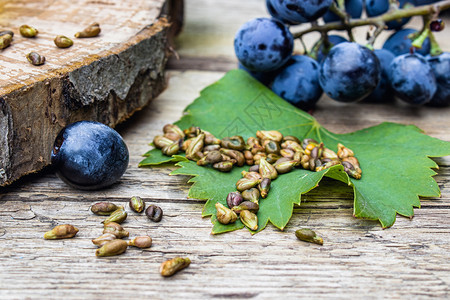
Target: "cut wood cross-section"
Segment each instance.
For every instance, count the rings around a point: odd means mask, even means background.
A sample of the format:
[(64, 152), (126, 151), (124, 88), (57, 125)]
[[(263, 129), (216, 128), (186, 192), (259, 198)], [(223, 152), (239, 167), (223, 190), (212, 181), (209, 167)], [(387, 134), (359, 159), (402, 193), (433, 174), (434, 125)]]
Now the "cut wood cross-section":
[[(140, 0), (136, 1), (108, 0), (78, 0), (66, 1), (60, 0), (10, 1), (0, 0), (0, 30), (10, 30), (15, 33), (11, 46), (0, 51), (0, 186), (6, 185), (26, 174), (40, 170), (50, 163), (50, 154), (54, 139), (60, 129), (72, 122), (80, 120), (95, 120), (113, 127), (144, 106), (166, 87), (165, 66), (168, 57), (172, 35), (178, 31), (181, 25), (183, 9), (183, 0)], [(79, 39), (75, 38), (74, 34), (95, 22), (100, 23), (101, 33), (98, 37)], [(46, 64), (39, 66), (32, 66), (25, 57), (31, 50), (46, 57)], [(63, 49), (57, 48), (52, 40), (58, 35), (64, 35), (74, 40), (74, 46)], [(39, 34), (34, 38), (24, 38), (19, 33), (19, 27), (25, 24), (38, 28)]]

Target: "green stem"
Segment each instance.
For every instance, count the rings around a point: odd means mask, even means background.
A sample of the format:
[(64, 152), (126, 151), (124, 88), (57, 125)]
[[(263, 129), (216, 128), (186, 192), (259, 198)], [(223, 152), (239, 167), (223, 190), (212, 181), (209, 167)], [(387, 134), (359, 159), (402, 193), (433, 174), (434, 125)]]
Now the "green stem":
[(437, 56), (443, 53), (443, 52), (436, 40), (435, 35), (431, 32), (430, 32), (428, 37), (429, 37), (431, 47), (430, 50), (430, 55), (433, 56)]
[(353, 34), (352, 29), (349, 25), (348, 27), (349, 21), (349, 15), (346, 13), (345, 8), (344, 1), (341, 2), (343, 3), (338, 2), (339, 7), (333, 2), (329, 9), (332, 13), (336, 14), (340, 19), (342, 24), (343, 24), (347, 25), (345, 29), (346, 29), (349, 37), (349, 40), (353, 42), (355, 41)]
[(412, 39), (412, 46), (416, 48), (422, 48), (422, 46), (425, 40), (429, 35), (430, 31), (431, 33), (430, 27), (431, 19), (429, 15), (425, 15), (424, 17), (423, 15), (423, 27), (421, 31), (419, 32), (417, 36)]
[[(345, 0), (337, 0), (338, 6), (338, 7), (341, 11), (345, 11)], [(335, 2), (331, 3), (334, 4), (334, 3)]]
[[(314, 59), (315, 60), (317, 60), (318, 52), (322, 45), (324, 44), (325, 40), (325, 39), (328, 40), (328, 37), (326, 33), (324, 33), (320, 39), (315, 43), (309, 52), (308, 56)], [(324, 38), (324, 34), (325, 36), (326, 38)]]
[(331, 5), (328, 10), (335, 14), (344, 22), (348, 19), (347, 16), (345, 9), (346, 8), (342, 9), (334, 2), (333, 1)]
[(302, 45), (304, 52), (304, 54), (308, 55), (307, 47), (305, 43), (301, 37), (299, 39)]
[(327, 32), (333, 30), (345, 30), (349, 27), (351, 28), (363, 26), (372, 25), (376, 26), (381, 22), (385, 23), (393, 20), (415, 16), (422, 15), (432, 15), (438, 13), (442, 11), (450, 8), (450, 0), (442, 0), (444, 1), (437, 2), (433, 4), (421, 6), (388, 11), (388, 12), (382, 15), (375, 17), (363, 19), (353, 19), (349, 20), (347, 24), (340, 22), (334, 22), (323, 25), (316, 25), (302, 31), (293, 34), (294, 38), (298, 38), (308, 33), (317, 31), (320, 32)]

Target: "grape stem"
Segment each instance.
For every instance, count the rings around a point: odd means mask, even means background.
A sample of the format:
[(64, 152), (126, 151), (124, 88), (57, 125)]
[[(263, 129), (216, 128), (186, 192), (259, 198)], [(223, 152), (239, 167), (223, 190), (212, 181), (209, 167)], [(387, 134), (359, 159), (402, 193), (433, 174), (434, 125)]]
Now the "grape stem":
[(349, 38), (349, 40), (353, 42), (355, 41), (352, 30), (352, 27), (349, 26), (349, 15), (348, 15), (345, 10), (344, 4), (343, 0), (342, 3), (339, 3), (339, 6), (334, 2), (333, 1), (329, 9), (329, 10), (335, 14), (340, 18), (342, 24), (345, 25), (345, 30), (346, 28)]
[(313, 32), (317, 32), (326, 33), (332, 30), (348, 30), (355, 27), (373, 25), (378, 27), (381, 23), (385, 23), (393, 20), (415, 16), (435, 15), (442, 11), (450, 8), (450, 0), (442, 0), (444, 1), (437, 2), (433, 4), (394, 10), (390, 10), (384, 14), (380, 15), (380, 16), (363, 19), (351, 19), (344, 22), (333, 22), (322, 25), (314, 25), (307, 29), (293, 34), (293, 38), (299, 38), (306, 34)]

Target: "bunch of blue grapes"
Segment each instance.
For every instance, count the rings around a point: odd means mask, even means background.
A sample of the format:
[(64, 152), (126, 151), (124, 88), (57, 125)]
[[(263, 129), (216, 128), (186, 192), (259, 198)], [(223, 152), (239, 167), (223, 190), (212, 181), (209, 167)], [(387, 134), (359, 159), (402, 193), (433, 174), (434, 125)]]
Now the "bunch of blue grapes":
[[(325, 24), (329, 22), (344, 21), (331, 7), (337, 5), (336, 0), (266, 0), (267, 9), (272, 18), (256, 18), (245, 23), (236, 34), (234, 42), (235, 53), (239, 61), (239, 67), (247, 72), (285, 100), (306, 111), (313, 109), (323, 93), (340, 102), (354, 102), (358, 101), (385, 102), (393, 101), (394, 96), (410, 104), (419, 105), (446, 106), (450, 104), (450, 53), (446, 52), (434, 56), (430, 55), (431, 43), (428, 38), (420, 42), (420, 48), (413, 44), (413, 37), (417, 37), (421, 34), (417, 30), (403, 27), (408, 23), (409, 17), (386, 22), (385, 30), (395, 30), (385, 42), (382, 49), (375, 49), (350, 41), (339, 35), (322, 34), (322, 38), (313, 48), (313, 50), (301, 56), (294, 53), (294, 37), (290, 30), (292, 25), (313, 22), (318, 25), (318, 19)], [(361, 18), (364, 8), (367, 16), (372, 17), (383, 15), (391, 9), (389, 0), (345, 0), (345, 13), (347, 20)], [(424, 0), (398, 0), (398, 8), (430, 4), (438, 1)], [(439, 19), (429, 23), (430, 31), (440, 31), (445, 24)]]

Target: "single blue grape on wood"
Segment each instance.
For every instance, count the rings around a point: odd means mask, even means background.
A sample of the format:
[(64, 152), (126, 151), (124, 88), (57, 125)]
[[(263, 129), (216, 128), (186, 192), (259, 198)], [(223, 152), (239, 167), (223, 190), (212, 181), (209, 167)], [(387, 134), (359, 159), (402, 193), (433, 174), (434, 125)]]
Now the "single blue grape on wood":
[(121, 136), (115, 130), (101, 123), (90, 121), (81, 121), (73, 123), (62, 129), (56, 138), (51, 154), (51, 159), (52, 165), (61, 179), (68, 184), (76, 188), (86, 190), (94, 190), (103, 188), (109, 186), (117, 181), (123, 174), (127, 168), (129, 159), (129, 155), (127, 147)]

